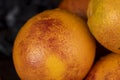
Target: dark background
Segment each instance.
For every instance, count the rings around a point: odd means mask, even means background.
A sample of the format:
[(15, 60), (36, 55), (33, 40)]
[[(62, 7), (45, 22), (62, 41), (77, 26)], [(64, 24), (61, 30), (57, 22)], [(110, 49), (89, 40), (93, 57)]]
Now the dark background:
[(0, 80), (2, 79), (3, 80), (21, 80), (18, 77), (13, 64), (12, 55), (12, 51), (14, 40), (17, 34), (17, 33), (23, 24), (30, 18), (38, 13), (39, 13), (47, 9), (52, 9), (57, 7), (61, 0), (0, 0)]

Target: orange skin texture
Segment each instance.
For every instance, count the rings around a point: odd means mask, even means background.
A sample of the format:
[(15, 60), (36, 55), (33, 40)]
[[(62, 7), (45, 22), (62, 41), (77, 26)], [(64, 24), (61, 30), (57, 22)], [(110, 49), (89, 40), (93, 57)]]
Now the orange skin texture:
[(120, 80), (120, 75), (119, 77), (120, 71), (120, 55), (115, 53), (111, 53), (103, 57), (99, 60), (98, 60), (94, 66), (93, 66), (86, 79), (84, 80)]
[(88, 4), (90, 0), (62, 0), (60, 4), (59, 3), (59, 8), (67, 10), (78, 15), (84, 19), (85, 20), (87, 20), (87, 10)]
[(85, 77), (92, 65), (95, 57), (96, 46), (94, 38), (92, 36), (89, 31), (87, 26), (82, 19), (81, 19), (77, 16), (64, 10), (59, 9), (55, 9), (53, 10), (47, 10), (33, 17), (29, 20), (27, 22), (20, 30), (16, 38), (13, 49), (13, 59), (15, 67), (16, 70), (19, 76), (22, 80), (81, 80)]

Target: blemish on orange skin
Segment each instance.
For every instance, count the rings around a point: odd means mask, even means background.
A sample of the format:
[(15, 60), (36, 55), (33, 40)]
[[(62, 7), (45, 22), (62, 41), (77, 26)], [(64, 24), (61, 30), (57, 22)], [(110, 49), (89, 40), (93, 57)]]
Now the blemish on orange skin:
[(63, 46), (65, 45), (61, 43), (64, 43), (58, 40), (54, 37), (55, 38), (50, 38), (48, 41), (48, 45), (50, 48), (51, 49), (56, 53), (59, 55), (57, 56), (61, 56), (64, 60), (66, 56), (64, 52), (61, 50), (62, 46)]
[(19, 44), (19, 45), (22, 49), (21, 50), (21, 55), (20, 53), (21, 56), (25, 54), (22, 54), (27, 51), (27, 44), (24, 43), (24, 41), (21, 41)]
[(87, 76), (91, 78), (89, 79), (89, 78), (85, 80), (90, 80), (90, 79), (95, 80), (96, 80), (96, 79), (95, 75), (96, 77), (95, 73), (92, 73)]
[[(65, 80), (82, 80), (79, 74), (81, 73), (80, 68), (77, 68), (79, 65), (75, 63), (75, 65), (73, 62), (73, 65), (69, 65), (68, 63), (67, 69), (65, 73), (65, 77), (64, 75)], [(75, 62), (77, 61), (72, 61)]]
[[(65, 44), (64, 37), (62, 38), (64, 39), (59, 39), (59, 37), (55, 35), (58, 35), (56, 34), (62, 35), (66, 35), (65, 33), (69, 34), (66, 32), (62, 31), (63, 29), (62, 30), (63, 26), (62, 28), (61, 23), (62, 22), (54, 21), (54, 19), (50, 20), (46, 20), (48, 21), (42, 20), (43, 21), (38, 21), (29, 28), (31, 28), (28, 35), (27, 34), (25, 38), (23, 42), (22, 40), (19, 45), (21, 47), (21, 51), (22, 63), (23, 61), (25, 65), (24, 66), (28, 67), (28, 70), (31, 69), (29, 70), (33, 69), (33, 71), (36, 75), (36, 69), (40, 68), (41, 70), (38, 72), (44, 73), (39, 75), (43, 75), (45, 76), (44, 74), (47, 74), (42, 72), (43, 70), (46, 71), (45, 66), (44, 68), (45, 64), (46, 63), (42, 63), (45, 61), (44, 55), (50, 54), (54, 54), (63, 60), (67, 58), (66, 52), (67, 53), (68, 51), (66, 50), (67, 46), (63, 44)], [(47, 50), (53, 51), (53, 53), (47, 53), (43, 50), (45, 49), (49, 49)], [(39, 48), (39, 51), (33, 50), (30, 49), (36, 49)], [(36, 52), (31, 52), (31, 51), (35, 51)], [(40, 56), (42, 56), (41, 60), (40, 57)], [(30, 47), (32, 44), (32, 48)], [(36, 47), (37, 45), (39, 47)], [(42, 51), (44, 52), (39, 52)], [(34, 46), (35, 44), (36, 46)], [(39, 66), (38, 64), (39, 62)], [(26, 71), (25, 69), (24, 71)]]
[[(50, 18), (44, 20), (40, 20), (34, 23), (33, 26), (33, 27), (37, 27), (41, 30), (39, 31), (42, 31), (43, 33), (50, 32), (53, 30), (50, 28), (54, 28), (54, 29), (57, 28), (58, 26), (58, 29), (60, 29), (59, 26), (60, 28), (62, 24), (60, 20), (54, 19), (48, 19)], [(55, 31), (56, 30), (54, 30), (54, 31)], [(55, 26), (56, 26), (56, 27), (55, 27)]]
[[(49, 35), (49, 33), (51, 34), (51, 32), (54, 33), (58, 31), (58, 29), (60, 29), (59, 27), (61, 27), (61, 25), (62, 24), (61, 21), (57, 20), (57, 19), (50, 19), (48, 18), (48, 19), (45, 18), (45, 20), (40, 20), (35, 22), (34, 24), (31, 25), (31, 29), (30, 29), (30, 32), (29, 32), (30, 34), (27, 36), (28, 38), (33, 36), (34, 37), (34, 36), (37, 36), (38, 38), (43, 40), (43, 39), (46, 35)], [(39, 37), (37, 35), (39, 34)], [(36, 33), (36, 31), (38, 32)], [(58, 28), (57, 27), (58, 27)], [(57, 31), (56, 31), (57, 30)]]
[[(46, 19), (44, 20), (40, 20), (36, 22), (32, 25), (29, 33), (31, 33), (26, 37), (28, 38), (37, 39), (38, 45), (44, 44), (45, 46), (43, 47), (47, 47), (53, 51), (54, 51), (55, 54), (59, 56), (61, 56), (61, 58), (65, 59), (66, 55), (65, 55), (66, 53), (65, 48), (66, 48), (68, 47), (64, 45), (65, 41), (63, 36), (61, 40), (58, 35), (59, 34), (61, 36), (68, 35), (69, 33), (64, 31), (63, 29), (64, 29), (62, 25), (62, 22), (60, 20), (54, 19)], [(37, 37), (34, 37), (35, 36)]]
[[(66, 59), (67, 55), (66, 56), (67, 49), (66, 51), (67, 46), (65, 45), (63, 44), (65, 44), (64, 37), (62, 37), (64, 39), (60, 39), (57, 35), (58, 34), (61, 36), (63, 36), (67, 34), (65, 33), (69, 34), (66, 32), (64, 31), (62, 25), (61, 27), (61, 22), (60, 22), (55, 19), (51, 19), (47, 20), (40, 20), (34, 23), (30, 28), (31, 28), (29, 34), (30, 35), (27, 35), (26, 39), (29, 44), (31, 42), (30, 38), (31, 40), (32, 38), (32, 44), (40, 46), (39, 49), (41, 52), (42, 50), (42, 49), (49, 48), (48, 50), (53, 51), (53, 53), (46, 53), (48, 54), (54, 54), (62, 59)], [(36, 69), (37, 67), (38, 66), (40, 67), (40, 65), (42, 65), (44, 64), (40, 64), (41, 63), (43, 62), (37, 61), (39, 62), (39, 64), (39, 65), (37, 65), (37, 64), (32, 57), (29, 57), (35, 55), (32, 53), (34, 55), (29, 54), (31, 53), (29, 52), (28, 58), (24, 58), (27, 60), (23, 62), (26, 62), (26, 65), (30, 64), (29, 67), (33, 68), (31, 69)], [(22, 42), (21, 41), (22, 46), (23, 46), (27, 45), (25, 44)], [(42, 55), (40, 52), (38, 56)], [(43, 53), (44, 54), (47, 54), (45, 53), (44, 52), (43, 50)], [(41, 69), (42, 69), (43, 66), (41, 66)], [(37, 54), (39, 53), (34, 53)], [(38, 50), (37, 52), (39, 52)], [(36, 59), (38, 60), (40, 59)], [(29, 47), (30, 49), (30, 46)]]
[(90, 70), (90, 74), (89, 72), (87, 76), (88, 78), (84, 80), (92, 80), (90, 79), (94, 80), (98, 80), (96, 78), (96, 71), (98, 70), (95, 70), (91, 72)]

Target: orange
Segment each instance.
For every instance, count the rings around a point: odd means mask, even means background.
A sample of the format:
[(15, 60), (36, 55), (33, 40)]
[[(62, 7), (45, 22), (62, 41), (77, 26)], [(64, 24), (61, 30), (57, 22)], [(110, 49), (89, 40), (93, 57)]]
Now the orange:
[(120, 7), (119, 3), (120, 5), (120, 0), (91, 0), (89, 5), (88, 8), (88, 25), (91, 32), (98, 42), (106, 48), (115, 53), (119, 53), (120, 55)]
[(78, 15), (84, 19), (85, 20), (87, 20), (87, 12), (88, 4), (90, 0), (62, 0), (60, 4), (59, 3), (59, 8), (67, 10)]
[(22, 80), (81, 80), (85, 77), (92, 65), (94, 60), (95, 55), (96, 47), (94, 39), (90, 33), (88, 28), (85, 26), (87, 26), (83, 20), (77, 16), (71, 13), (64, 10), (59, 9), (56, 9), (52, 10), (47, 10), (33, 17), (29, 20), (25, 24), (20, 30), (17, 36), (14, 44), (13, 53), (13, 59), (15, 67), (16, 70), (19, 76)]
[(93, 66), (86, 79), (84, 80), (120, 80), (120, 75), (119, 77), (120, 71), (120, 54), (111, 53), (107, 55), (102, 57), (101, 59), (97, 61), (95, 65)]

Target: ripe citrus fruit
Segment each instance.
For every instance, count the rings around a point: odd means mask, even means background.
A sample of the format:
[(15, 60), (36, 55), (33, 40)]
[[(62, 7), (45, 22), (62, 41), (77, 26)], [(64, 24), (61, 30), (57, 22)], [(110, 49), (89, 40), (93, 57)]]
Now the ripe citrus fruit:
[(81, 19), (77, 16), (64, 10), (56, 9), (52, 10), (47, 10), (33, 17), (22, 27), (17, 36), (14, 44), (13, 53), (13, 59), (16, 70), (18, 74), (22, 80), (81, 80), (85, 77), (92, 65), (94, 60), (96, 47), (94, 39), (91, 35), (83, 20)]
[(120, 54), (111, 53), (103, 57), (97, 62), (96, 63), (91, 70), (86, 79), (87, 80), (120, 80), (120, 75), (119, 77), (120, 73)]
[(62, 0), (59, 6), (59, 8), (67, 10), (78, 15), (84, 19), (86, 20), (87, 18), (87, 10), (88, 4), (90, 0)]
[(97, 40), (99, 42), (106, 48), (112, 51), (112, 52), (119, 53), (120, 55), (120, 7), (119, 3), (120, 5), (120, 0), (91, 0), (89, 4), (88, 9), (87, 16), (88, 14), (88, 25), (91, 32)]

